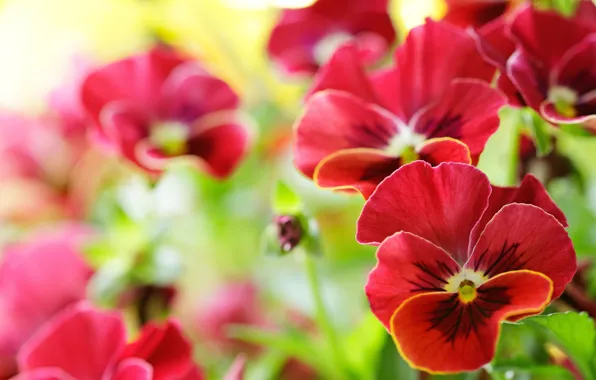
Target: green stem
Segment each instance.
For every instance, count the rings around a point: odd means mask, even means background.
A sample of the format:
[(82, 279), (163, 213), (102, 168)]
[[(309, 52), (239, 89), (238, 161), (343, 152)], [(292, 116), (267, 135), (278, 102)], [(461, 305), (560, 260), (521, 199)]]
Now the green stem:
[(339, 379), (348, 379), (342, 351), (335, 331), (325, 307), (322, 296), (321, 287), (314, 259), (310, 254), (305, 252), (304, 256), (305, 268), (313, 299), (315, 304), (316, 314), (316, 320), (318, 325), (325, 337), (329, 345), (337, 373)]

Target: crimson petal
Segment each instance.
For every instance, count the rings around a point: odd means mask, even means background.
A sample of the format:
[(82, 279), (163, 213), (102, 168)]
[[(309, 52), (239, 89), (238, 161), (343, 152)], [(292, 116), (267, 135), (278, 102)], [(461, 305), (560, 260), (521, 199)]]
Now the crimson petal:
[(536, 61), (527, 53), (522, 50), (518, 50), (507, 60), (507, 75), (518, 90), (525, 103), (534, 109), (538, 110), (543, 100), (546, 100), (549, 83), (548, 82), (549, 74), (545, 67), (541, 67), (539, 62)]
[(470, 250), (472, 250), (478, 239), (478, 237), (482, 232), (488, 223), (503, 206), (514, 203), (523, 204), (529, 204), (539, 207), (556, 218), (566, 228), (568, 224), (564, 214), (554, 202), (540, 181), (532, 175), (528, 173), (523, 179), (519, 187), (505, 187), (493, 186), (489, 201), (489, 205), (482, 217), (474, 228), (470, 242)]
[(429, 372), (449, 373), (473, 371), (490, 362), (494, 355), (502, 321), (515, 315), (541, 312), (551, 300), (552, 284), (549, 278), (540, 273), (529, 271), (516, 271), (498, 275), (477, 288), (477, 297), (472, 302), (465, 304), (459, 301), (457, 293), (431, 293), (417, 295), (405, 301), (396, 311), (391, 320), (391, 331), (395, 342), (402, 356), (412, 367)]
[(472, 78), (490, 82), (496, 70), (482, 58), (477, 49), (474, 39), (463, 30), (446, 22), (435, 22), (428, 19), (425, 25), (412, 29), (405, 41), (396, 51), (395, 62), (399, 86), (394, 87), (391, 94), (391, 99), (383, 99), (384, 103), (391, 104), (395, 102), (401, 104), (401, 111), (396, 114), (409, 121), (417, 111), (440, 98), (454, 79), (459, 78)]
[(460, 141), (449, 137), (444, 137), (442, 138), (434, 138), (426, 141), (417, 148), (417, 152), (419, 159), (427, 162), (434, 166), (436, 166), (443, 162), (456, 162), (468, 164), (472, 164), (472, 159), (470, 155), (470, 151), (467, 145)]
[(500, 92), (491, 88), (488, 83), (479, 80), (469, 79), (452, 80), (450, 85), (446, 87), (445, 92), (439, 101), (424, 109), (411, 120), (415, 132), (431, 138), (440, 137), (449, 137), (460, 140), (468, 146), (472, 156), (479, 155), (483, 150), (487, 140), (497, 129), (499, 125), (498, 111), (507, 101)]
[(102, 379), (105, 374), (113, 370), (118, 356), (123, 349), (126, 341), (126, 331), (122, 320), (119, 314), (112, 312), (103, 312), (92, 309), (85, 304), (80, 304), (64, 312), (48, 322), (43, 329), (33, 336), (21, 350), (18, 359), (20, 369), (24, 371), (47, 367), (56, 367), (62, 369), (71, 376), (79, 380), (93, 380)]
[(312, 178), (316, 167), (325, 157), (340, 150), (355, 148), (370, 148), (381, 149), (388, 146), (392, 137), (397, 134), (397, 124), (394, 117), (379, 107), (368, 103), (346, 92), (331, 90), (316, 93), (311, 97), (306, 106), (305, 112), (296, 125), (295, 164), (305, 175)]
[(128, 359), (121, 362), (116, 370), (112, 379), (115, 380), (153, 380), (153, 370), (151, 366), (146, 362), (142, 360), (132, 358), (134, 359)]
[(162, 327), (152, 323), (147, 324), (143, 329), (139, 338), (134, 342), (128, 345), (122, 355), (121, 359), (136, 358), (142, 359), (151, 365), (153, 369), (153, 380), (164, 380), (181, 377), (187, 373), (193, 364), (191, 356), (192, 352), (190, 344), (182, 334), (180, 327), (174, 321), (167, 321)]
[(365, 204), (358, 222), (357, 239), (362, 244), (378, 244), (396, 232), (404, 231), (413, 233), (433, 243), (448, 252), (457, 262), (464, 263), (467, 258), (468, 242), (472, 229), (481, 216), (487, 206), (490, 193), (490, 185), (487, 177), (479, 170), (469, 165), (456, 163), (444, 163), (434, 168), (422, 161), (416, 161), (410, 164), (403, 166), (382, 182)]
[(530, 270), (542, 273), (550, 278), (553, 283), (553, 298), (558, 298), (575, 274), (577, 267), (575, 253), (570, 239), (564, 227), (555, 217), (534, 205), (513, 203), (505, 206), (498, 212), (494, 216), (482, 232), (473, 250), (469, 261), (465, 266), (482, 273), (487, 277), (492, 277), (505, 272), (516, 270)]
[(390, 320), (396, 309), (406, 300), (415, 295), (423, 293), (444, 291), (444, 286), (448, 283), (448, 279), (460, 271), (460, 267), (445, 251), (420, 237), (406, 232), (399, 232), (386, 239), (379, 247), (377, 251), (377, 264), (370, 274), (365, 289), (372, 311), (388, 330), (390, 327)]
[(347, 43), (337, 49), (327, 64), (321, 67), (307, 96), (307, 100), (313, 94), (319, 91), (330, 89), (345, 91), (370, 103), (376, 103), (377, 100), (367, 75), (362, 65), (357, 47), (352, 43)]
[(20, 373), (16, 376), (11, 378), (11, 380), (77, 380), (59, 368), (51, 368), (42, 368), (24, 372)]
[(352, 149), (341, 150), (326, 157), (317, 167), (313, 176), (315, 183), (324, 188), (330, 188), (339, 190), (348, 188), (349, 189), (353, 188), (357, 190), (366, 198), (370, 196), (380, 182), (396, 170), (402, 164), (400, 159), (387, 154), (380, 150), (367, 148), (356, 148)]

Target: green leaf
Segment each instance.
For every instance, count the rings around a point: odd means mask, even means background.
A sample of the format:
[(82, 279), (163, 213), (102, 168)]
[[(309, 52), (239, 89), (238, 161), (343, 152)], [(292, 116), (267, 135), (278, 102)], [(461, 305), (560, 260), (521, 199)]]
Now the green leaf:
[(411, 368), (399, 354), (393, 341), (390, 335), (386, 333), (385, 342), (380, 355), (379, 365), (377, 371), (376, 379), (381, 380), (418, 380), (419, 376), (419, 372)]
[(384, 327), (372, 313), (368, 313), (353, 333), (349, 335), (343, 345), (345, 347), (344, 351), (346, 354), (348, 362), (351, 366), (352, 371), (357, 374), (359, 379), (365, 380), (369, 379), (374, 380), (377, 369), (380, 359), (380, 355), (385, 343), (385, 338), (389, 335)]
[(592, 319), (585, 313), (566, 312), (554, 314), (531, 317), (525, 319), (518, 324), (534, 326), (561, 347), (582, 374), (588, 379), (596, 379), (593, 364), (596, 351), (596, 328)]
[(279, 378), (280, 371), (282, 370), (287, 361), (288, 357), (286, 353), (273, 349), (267, 351), (256, 359), (251, 360), (251, 366), (248, 368), (246, 376), (248, 380), (274, 380)]
[(534, 143), (535, 143), (538, 157), (543, 157), (552, 152), (553, 148), (552, 139), (549, 131), (550, 127), (548, 123), (543, 119), (534, 110), (527, 108), (520, 111), (523, 124), (529, 129), (532, 135)]
[(276, 332), (263, 330), (255, 327), (243, 326), (231, 326), (228, 332), (230, 337), (243, 340), (248, 342), (278, 350), (301, 361), (310, 366), (317, 371), (327, 379), (337, 379), (337, 372), (334, 367), (329, 364), (333, 362), (329, 357), (325, 344), (319, 341), (312, 340), (309, 336), (298, 330), (288, 329), (282, 332)]
[(276, 186), (274, 198), (273, 202), (273, 206), (275, 213), (280, 214), (296, 214), (301, 212), (302, 208), (302, 203), (298, 195), (287, 185), (282, 181), (278, 181)]
[(505, 107), (499, 111), (500, 122), (500, 126), (496, 133), (490, 138), (480, 158), (478, 166), (489, 178), (492, 184), (502, 186), (511, 186), (517, 184), (518, 172), (519, 150), (519, 133), (520, 119), (519, 110), (511, 107)]
[[(509, 367), (505, 366), (501, 367), (494, 367), (493, 371), (497, 374), (497, 378), (509, 379), (513, 380), (525, 378), (520, 375), (529, 375), (532, 380), (575, 380), (575, 376), (566, 369), (560, 366), (552, 365), (544, 365), (542, 366), (530, 365), (525, 367)], [(494, 374), (492, 378), (495, 378)]]

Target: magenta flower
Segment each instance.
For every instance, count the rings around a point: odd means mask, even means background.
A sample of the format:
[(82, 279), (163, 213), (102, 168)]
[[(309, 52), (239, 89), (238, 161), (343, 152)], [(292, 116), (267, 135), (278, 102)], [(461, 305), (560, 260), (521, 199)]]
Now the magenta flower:
[(110, 64), (91, 72), (83, 84), (82, 91), (82, 103), (93, 122), (97, 134), (118, 153), (140, 167), (150, 172), (161, 172), (172, 159), (183, 156), (214, 177), (225, 178), (232, 173), (246, 153), (248, 142), (248, 134), (238, 112), (239, 98), (232, 88), (222, 80), (209, 73), (197, 62), (179, 53), (164, 47), (156, 47), (151, 51)]
[(271, 33), (267, 49), (273, 60), (285, 69), (288, 73), (297, 74), (314, 74), (317, 70), (331, 55), (338, 46), (347, 41), (354, 41), (358, 47), (359, 57), (365, 63), (373, 63), (383, 56), (389, 49), (395, 40), (395, 32), (389, 15), (387, 11), (388, 0), (319, 0), (309, 7), (300, 9), (288, 9), (283, 11), (278, 22)]
[(15, 357), (20, 347), (49, 319), (69, 305), (85, 298), (86, 286), (92, 272), (80, 255), (79, 250), (80, 245), (91, 232), (86, 228), (74, 225), (35, 236), (28, 242), (12, 245), (5, 249), (0, 266), (0, 309), (3, 313), (0, 317), (0, 379), (9, 376), (16, 371)]
[(23, 380), (95, 380), (99, 379), (132, 380), (200, 380), (204, 378), (200, 369), (192, 360), (192, 348), (188, 340), (184, 337), (178, 324), (170, 320), (161, 325), (149, 324), (145, 326), (136, 340), (127, 345), (125, 325), (122, 318), (117, 312), (100, 311), (85, 303), (80, 303), (49, 321), (23, 348), (19, 354), (19, 368), (22, 372), (16, 379)]

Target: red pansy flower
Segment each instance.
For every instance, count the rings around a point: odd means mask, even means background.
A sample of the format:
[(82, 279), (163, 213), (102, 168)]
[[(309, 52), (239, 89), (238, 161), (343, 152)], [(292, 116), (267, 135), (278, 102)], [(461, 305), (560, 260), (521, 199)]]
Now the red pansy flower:
[(51, 320), (25, 345), (19, 354), (19, 367), (22, 372), (18, 379), (45, 380), (51, 379), (66, 380), (76, 379), (81, 380), (112, 379), (126, 380), (203, 380), (201, 370), (192, 362), (192, 348), (176, 322), (168, 321), (160, 327), (151, 323), (144, 327), (138, 339), (131, 343), (126, 344), (126, 332), (124, 322), (118, 313), (97, 310), (82, 302)]
[(489, 137), (495, 132), (499, 124), (498, 111), (505, 102), (504, 97), (487, 83), (493, 77), (494, 69), (485, 62), (477, 51), (474, 40), (461, 29), (446, 23), (428, 20), (426, 24), (412, 30), (404, 43), (396, 52), (394, 67), (371, 76), (365, 73), (357, 57), (357, 52), (352, 45), (345, 45), (339, 49), (317, 77), (302, 118), (297, 122), (295, 153), (295, 163), (298, 169), (322, 187), (340, 189), (355, 188), (367, 197), (373, 192), (377, 184), (401, 165), (420, 158), (434, 164), (446, 161), (470, 163), (476, 161)]
[[(510, 31), (517, 45), (517, 49), (507, 61), (507, 74), (518, 89), (528, 105), (540, 112), (543, 117), (556, 124), (582, 123), (596, 127), (596, 17), (591, 24), (567, 17), (553, 11), (540, 11), (528, 6), (512, 20)], [(596, 7), (590, 2), (583, 7)]]
[(558, 298), (576, 271), (576, 260), (572, 244), (565, 229), (566, 218), (550, 198), (541, 184), (533, 176), (526, 176), (518, 188), (505, 188), (491, 186), (487, 177), (473, 166), (456, 163), (444, 163), (436, 167), (418, 161), (401, 168), (380, 184), (377, 190), (366, 203), (358, 222), (357, 240), (362, 243), (379, 245), (377, 252), (378, 264), (370, 274), (366, 289), (372, 311), (391, 333), (402, 356), (414, 367), (430, 372), (458, 372), (475, 370), (489, 362), (494, 355), (501, 322), (540, 313), (553, 299)]
[(6, 378), (16, 372), (16, 355), (20, 347), (49, 319), (66, 307), (85, 298), (86, 286), (92, 272), (79, 253), (81, 243), (90, 235), (90, 231), (81, 226), (72, 225), (33, 236), (30, 241), (8, 246), (1, 255), (0, 276), (0, 378)]
[(393, 43), (395, 39), (395, 32), (389, 15), (387, 11), (388, 0), (347, 0), (339, 2), (335, 0), (319, 0), (311, 6), (306, 8), (284, 10), (271, 33), (267, 49), (273, 60), (278, 63), (289, 73), (314, 74), (339, 45), (350, 40), (354, 41), (358, 47), (359, 56), (365, 63), (373, 63), (384, 55)]
[(246, 152), (248, 139), (247, 132), (239, 117), (237, 110), (239, 103), (238, 95), (225, 82), (209, 73), (193, 60), (165, 47), (158, 47), (146, 53), (124, 59), (100, 68), (90, 73), (82, 86), (82, 103), (95, 124), (98, 134), (120, 154), (147, 171), (160, 172), (172, 158), (183, 156), (190, 158), (200, 167), (216, 178), (223, 178), (231, 174)]

